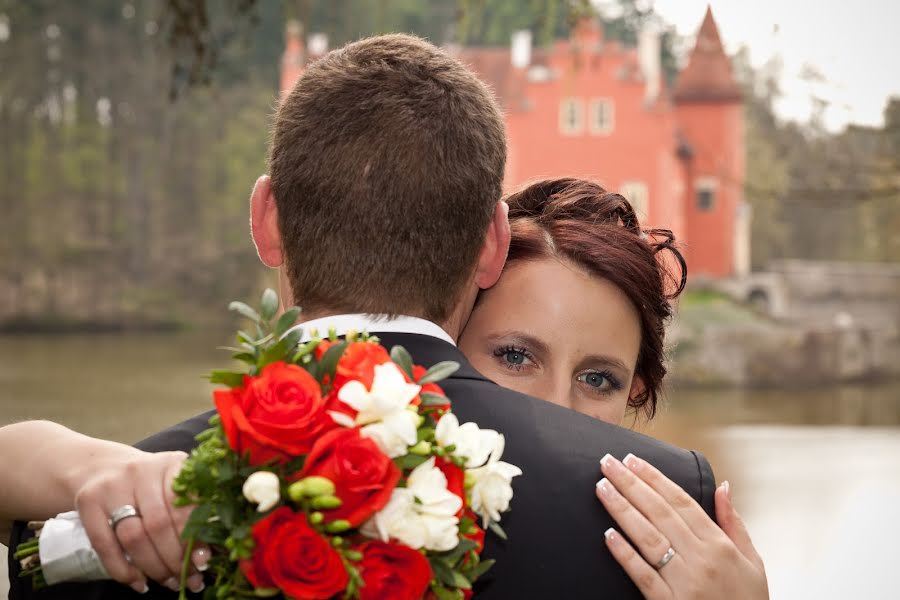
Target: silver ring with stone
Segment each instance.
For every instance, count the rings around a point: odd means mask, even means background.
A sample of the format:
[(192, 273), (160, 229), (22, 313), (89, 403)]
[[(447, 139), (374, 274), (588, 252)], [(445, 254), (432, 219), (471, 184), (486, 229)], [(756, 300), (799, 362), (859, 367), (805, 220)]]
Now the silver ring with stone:
[(119, 523), (127, 518), (136, 517), (140, 518), (141, 515), (137, 508), (132, 505), (125, 504), (113, 510), (108, 521), (110, 526), (114, 531)]
[(654, 566), (655, 569), (658, 570), (662, 569), (665, 565), (669, 563), (675, 555), (675, 550), (670, 546), (666, 552), (663, 556)]

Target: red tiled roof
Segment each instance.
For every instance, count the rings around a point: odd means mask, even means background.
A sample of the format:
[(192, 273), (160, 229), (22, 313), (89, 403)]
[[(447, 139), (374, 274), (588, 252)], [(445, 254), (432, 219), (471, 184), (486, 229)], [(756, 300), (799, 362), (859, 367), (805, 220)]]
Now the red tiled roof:
[(696, 44), (690, 56), (688, 64), (679, 74), (673, 93), (676, 102), (716, 100), (714, 101), (739, 101), (743, 95), (733, 76), (730, 60), (725, 53), (713, 15), (709, 5), (697, 37)]

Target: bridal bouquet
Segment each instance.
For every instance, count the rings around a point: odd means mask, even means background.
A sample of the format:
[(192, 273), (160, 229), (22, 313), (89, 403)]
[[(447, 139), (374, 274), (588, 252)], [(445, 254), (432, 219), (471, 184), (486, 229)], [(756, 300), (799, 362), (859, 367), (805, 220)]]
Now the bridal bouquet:
[[(244, 372), (214, 371), (210, 380), (228, 387), (214, 393), (216, 412), (173, 485), (178, 505), (195, 505), (184, 533), (188, 545), (182, 577), (183, 590), (191, 548), (198, 541), (213, 548), (205, 598), (284, 597), (300, 600), (337, 598), (457, 600), (470, 597), (472, 585), (494, 562), (480, 559), (486, 528), (506, 538), (498, 523), (512, 496), (511, 480), (522, 471), (502, 460), (504, 436), (471, 423), (460, 424), (438, 383), (459, 368), (455, 362), (438, 363), (427, 370), (416, 364), (402, 346), (386, 350), (375, 337), (351, 332), (341, 341), (332, 331), (324, 338), (313, 330), (302, 344), (302, 326), (294, 326), (300, 310), (294, 307), (276, 319), (278, 300), (273, 290), (265, 291), (259, 312), (238, 301), (229, 306), (254, 322), (253, 332), (238, 331), (233, 358), (248, 365)], [(45, 535), (20, 547), (15, 557), (23, 562), (23, 575), (33, 575), (37, 585), (52, 583), (42, 568)], [(43, 531), (58, 529), (51, 519)], [(83, 556), (68, 558), (83, 566)]]

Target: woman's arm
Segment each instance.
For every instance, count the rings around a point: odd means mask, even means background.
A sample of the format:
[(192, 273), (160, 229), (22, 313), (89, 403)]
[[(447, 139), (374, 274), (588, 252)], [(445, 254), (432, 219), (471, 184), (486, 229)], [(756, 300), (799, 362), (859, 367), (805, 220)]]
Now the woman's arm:
[(605, 533), (608, 548), (648, 600), (696, 600), (725, 598), (751, 600), (768, 600), (768, 586), (763, 562), (753, 545), (742, 520), (733, 507), (727, 482), (715, 491), (716, 524), (688, 494), (647, 462), (629, 454), (622, 462), (608, 455), (600, 462), (604, 477), (597, 485), (597, 496), (634, 546), (612, 528)]
[[(77, 509), (92, 545), (112, 578), (141, 592), (146, 588), (146, 577), (171, 586), (176, 585), (184, 550), (180, 535), (191, 510), (187, 508), (174, 508), (171, 484), (186, 455), (181, 452), (148, 453), (123, 444), (88, 437), (57, 424), (45, 421), (28, 421), (0, 427), (0, 528), (8, 530), (13, 520), (43, 520), (68, 510)], [(113, 529), (108, 520), (114, 509), (130, 504), (138, 509), (141, 517), (125, 519)], [(191, 582), (194, 588), (202, 587), (202, 577)]]
[(0, 468), (0, 523), (8, 525), (12, 520), (42, 520), (75, 507), (74, 500), (76, 493), (93, 474), (104, 469), (122, 465), (144, 453), (124, 444), (91, 438), (49, 421), (25, 421), (0, 428), (0, 455), (4, 463)]

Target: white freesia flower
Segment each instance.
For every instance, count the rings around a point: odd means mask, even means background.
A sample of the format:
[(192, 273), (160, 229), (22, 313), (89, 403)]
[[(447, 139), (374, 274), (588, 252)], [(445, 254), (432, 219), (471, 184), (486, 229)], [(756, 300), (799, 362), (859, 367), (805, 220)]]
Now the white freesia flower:
[(350, 427), (360, 425), (362, 435), (373, 439), (389, 457), (395, 458), (406, 454), (407, 448), (417, 442), (418, 413), (408, 409), (412, 400), (420, 393), (420, 385), (408, 384), (398, 366), (393, 363), (386, 363), (375, 367), (373, 383), (369, 391), (360, 381), (350, 381), (341, 388), (338, 394), (338, 399), (358, 411), (355, 419), (335, 411), (330, 413), (333, 419), (339, 424)]
[(267, 471), (257, 471), (252, 474), (246, 479), (242, 488), (243, 494), (247, 500), (258, 505), (257, 508), (258, 512), (266, 512), (275, 506), (280, 499), (280, 482), (278, 476), (274, 473)]
[(485, 466), (466, 471), (466, 481), (472, 483), (469, 496), (472, 510), (481, 516), (483, 521), (483, 527), (487, 527), (489, 521), (500, 522), (500, 513), (509, 509), (509, 504), (513, 494), (511, 483), (512, 478), (522, 474), (521, 468), (511, 464), (497, 460), (491, 460)]
[(483, 466), (492, 455), (501, 456), (505, 443), (503, 436), (495, 430), (479, 428), (477, 424), (470, 422), (460, 425), (456, 416), (451, 411), (440, 418), (435, 431), (435, 438), (439, 445), (443, 447), (456, 446), (451, 455), (466, 458), (466, 468), (473, 468)]
[(458, 519), (455, 514), (462, 508), (462, 500), (447, 489), (447, 481), (442, 471), (435, 466), (435, 462), (432, 458), (413, 470), (408, 479), (406, 488), (395, 488), (388, 504), (361, 527), (360, 531), (366, 536), (387, 541), (395, 539), (414, 549), (425, 548), (429, 550), (442, 551), (453, 549), (458, 543)]

